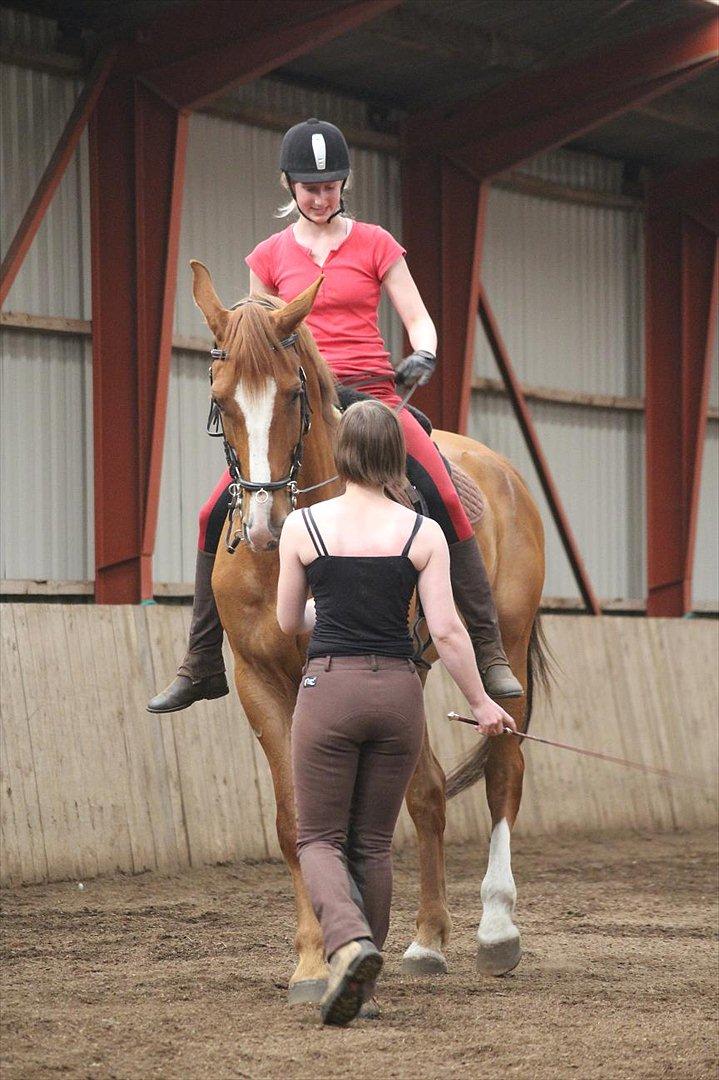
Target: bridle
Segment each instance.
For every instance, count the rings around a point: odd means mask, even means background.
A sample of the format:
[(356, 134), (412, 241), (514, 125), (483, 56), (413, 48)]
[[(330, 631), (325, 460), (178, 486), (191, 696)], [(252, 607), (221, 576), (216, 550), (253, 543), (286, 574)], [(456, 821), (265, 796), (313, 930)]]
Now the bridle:
[[(232, 482), (229, 489), (230, 497), (225, 545), (228, 553), (233, 554), (241, 542), (248, 540), (243, 516), (244, 492), (257, 495), (258, 502), (265, 503), (271, 492), (286, 490), (292, 510), (296, 508), (298, 496), (326, 485), (336, 480), (336, 476), (306, 488), (299, 488), (296, 479), (302, 464), (305, 438), (311, 430), (312, 412), (308, 397), (306, 372), (298, 365), (300, 413), (299, 436), (292, 451), (289, 472), (280, 480), (250, 481), (242, 476), (239, 462), (235, 449), (228, 441), (225, 435), (220, 407), (216, 401), (212, 401), (206, 427), (207, 433), (213, 437), (222, 438), (225, 455)], [(259, 298), (248, 298), (232, 306), (232, 310), (250, 302), (274, 311), (274, 304)], [(292, 348), (300, 336), (296, 331), (279, 341), (279, 348)], [(209, 353), (213, 361), (227, 359), (227, 352), (215, 346)], [(237, 511), (240, 516), (241, 528), (232, 535), (233, 521)], [(212, 386), (212, 365), (210, 371), (210, 383)]]

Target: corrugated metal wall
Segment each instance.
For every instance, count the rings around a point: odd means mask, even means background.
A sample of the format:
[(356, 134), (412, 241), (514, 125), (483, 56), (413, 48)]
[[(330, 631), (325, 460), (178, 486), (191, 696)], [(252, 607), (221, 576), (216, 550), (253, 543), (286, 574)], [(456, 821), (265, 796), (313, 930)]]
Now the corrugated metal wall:
[[(641, 339), (642, 240), (641, 215), (638, 211), (573, 204), (495, 188), (490, 193), (484, 259), (484, 283), (519, 378), (530, 386), (584, 393), (624, 396), (640, 394), (642, 344)], [(642, 597), (644, 590), (642, 443), (640, 418), (634, 413), (557, 404), (532, 403), (531, 410), (596, 593), (603, 598)], [(474, 394), (471, 432), (516, 462), (540, 502), (544, 501), (516, 421), (506, 400)], [(530, 171), (542, 178), (610, 193), (619, 190), (621, 167), (589, 155), (556, 152), (536, 161)], [(558, 597), (579, 595), (555, 528), (544, 507), (548, 553), (545, 594)], [(497, 368), (479, 324), (474, 373), (497, 378)]]
[[(497, 189), (490, 196), (484, 279), (519, 375), (530, 385), (581, 392), (639, 396), (642, 392), (641, 217), (637, 211), (568, 204)], [(90, 346), (83, 337), (2, 331), (2, 499), (1, 578), (91, 579), (92, 575), (92, 459)], [(604, 597), (640, 597), (644, 594), (642, 417), (637, 413), (540, 403), (531, 407), (598, 594)], [(246, 252), (271, 231), (285, 226), (271, 215), (283, 198), (275, 173), (280, 134), (200, 113), (191, 120), (175, 326), (177, 335), (210, 338), (190, 298), (188, 258), (200, 258), (211, 268), (220, 294), (229, 302), (247, 291)], [(178, 351), (173, 359), (155, 575), (160, 582), (192, 578), (197, 512), (223, 466), (222, 449), (203, 433), (208, 395), (205, 357)], [(7, 310), (90, 318), (87, 143), (83, 138), (7, 302)], [(8, 245), (80, 88), (73, 79), (0, 65), (4, 100), (14, 103), (2, 116), (3, 250)], [(355, 150), (355, 186), (349, 201), (358, 217), (382, 224), (401, 236), (398, 162), (379, 151)], [(263, 80), (235, 91), (239, 103), (269, 112), (328, 115), (351, 126), (364, 126), (364, 105), (325, 93)], [(695, 582), (697, 601), (718, 599), (719, 569), (716, 550), (718, 489), (717, 421), (710, 421), (703, 478)], [(559, 151), (534, 160), (525, 170), (532, 175), (611, 193), (619, 190), (621, 165), (595, 157)], [(515, 421), (504, 399), (479, 393), (472, 402), (472, 432), (513, 459), (539, 492)], [(1, 9), (0, 19), (7, 43), (52, 48), (53, 24)], [(572, 596), (578, 592), (545, 509), (549, 547), (547, 595)], [(475, 375), (497, 377), (480, 328)], [(384, 311), (382, 325), (395, 356), (402, 350), (398, 322)], [(42, 432), (43, 454), (37, 451), (37, 433)]]
[[(91, 382), (91, 353), (89, 340), (80, 336), (52, 335), (0, 329), (1, 443), (0, 501), (2, 505), (0, 536), (0, 578), (46, 578), (56, 580), (90, 580), (94, 575)], [(8, 311), (89, 319), (90, 315), (89, 212), (87, 137), (82, 138), (5, 304)], [(3, 194), (2, 249), (5, 253), (75, 102), (81, 84), (73, 79), (1, 64), (0, 92), (5, 103), (1, 119), (0, 180)], [(2, 9), (2, 27), (7, 44), (52, 47), (52, 23)]]
[[(522, 193), (493, 188), (489, 197), (483, 280), (517, 374), (529, 386), (579, 393), (637, 397), (643, 395), (642, 212), (573, 204)], [(641, 598), (645, 593), (646, 556), (644, 532), (644, 427), (641, 413), (606, 408), (531, 402), (530, 409), (595, 590), (602, 599)], [(519, 467), (542, 508), (547, 534), (547, 575), (544, 595), (556, 597), (578, 596), (578, 591), (519, 429), (507, 400), (479, 392), (473, 395), (469, 432), (511, 459)], [(717, 420), (709, 421), (702, 486), (693, 595), (697, 602), (715, 601), (719, 593), (719, 558), (717, 552)], [(612, 194), (620, 190), (621, 164), (582, 154), (559, 151), (538, 158), (522, 170), (545, 179)], [(498, 378), (497, 367), (478, 321), (474, 376)]]

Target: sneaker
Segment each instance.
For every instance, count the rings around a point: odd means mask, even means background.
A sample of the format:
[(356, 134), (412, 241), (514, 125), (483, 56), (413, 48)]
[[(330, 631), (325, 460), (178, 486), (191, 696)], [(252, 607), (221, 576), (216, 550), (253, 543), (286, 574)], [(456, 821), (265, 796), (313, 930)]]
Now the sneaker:
[(370, 939), (360, 939), (352, 941), (336, 950), (330, 959), (329, 965), (330, 971), (327, 990), (320, 1002), (320, 1011), (323, 1024), (342, 1026), (352, 1021), (360, 1011), (364, 1000), (364, 985), (375, 980), (380, 972), (383, 962), (382, 956)]

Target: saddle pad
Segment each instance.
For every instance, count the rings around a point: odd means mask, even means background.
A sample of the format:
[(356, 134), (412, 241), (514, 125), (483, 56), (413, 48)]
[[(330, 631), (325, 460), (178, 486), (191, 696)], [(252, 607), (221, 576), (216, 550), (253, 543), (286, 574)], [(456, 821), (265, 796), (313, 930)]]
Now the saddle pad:
[(483, 516), (485, 507), (484, 500), (481, 490), (474, 480), (457, 464), (450, 462), (451, 477), (460, 499), (471, 524), (474, 525), (480, 522)]

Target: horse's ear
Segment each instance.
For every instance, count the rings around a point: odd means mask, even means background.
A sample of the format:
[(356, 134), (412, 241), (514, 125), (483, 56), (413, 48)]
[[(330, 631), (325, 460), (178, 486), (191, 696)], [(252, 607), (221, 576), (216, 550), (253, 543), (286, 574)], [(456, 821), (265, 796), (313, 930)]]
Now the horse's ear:
[(229, 314), (228, 310), (224, 308), (215, 291), (211, 276), (207, 268), (201, 262), (191, 259), (190, 264), (193, 275), (193, 296), (196, 304), (202, 312), (210, 329), (218, 340), (222, 340), (226, 327)]
[(311, 310), (318, 291), (325, 278), (321, 275), (306, 289), (282, 308), (272, 314), (272, 316), (279, 338), (287, 337), (296, 327), (307, 316)]

